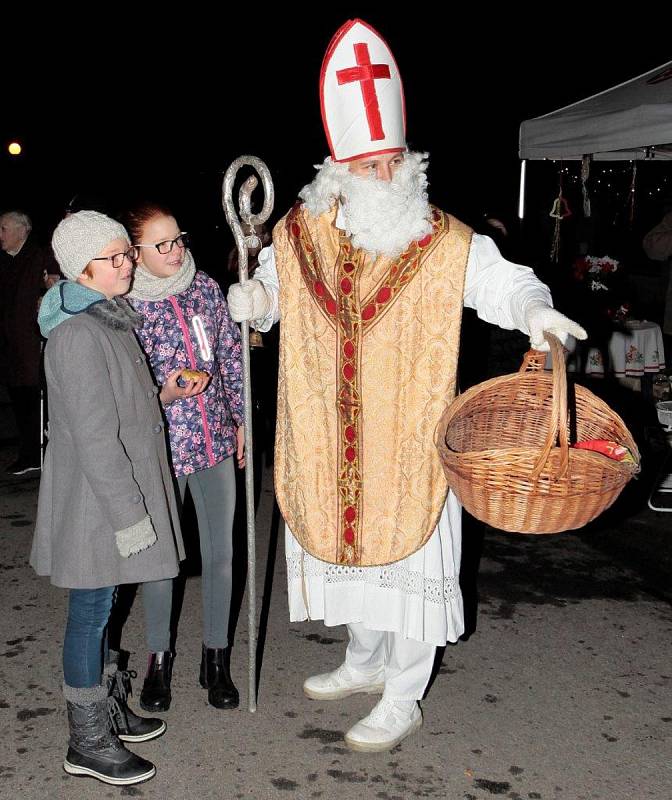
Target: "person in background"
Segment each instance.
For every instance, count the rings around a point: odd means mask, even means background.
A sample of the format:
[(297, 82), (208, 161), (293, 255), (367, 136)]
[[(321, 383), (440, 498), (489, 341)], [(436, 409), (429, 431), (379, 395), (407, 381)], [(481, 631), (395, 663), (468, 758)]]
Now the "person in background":
[(18, 431), (19, 443), (17, 459), (7, 469), (8, 474), (19, 475), (39, 470), (41, 462), (40, 445), (40, 378), (41, 340), (36, 317), (40, 299), (47, 283), (58, 281), (59, 270), (51, 252), (37, 244), (31, 235), (32, 223), (29, 217), (21, 211), (13, 210), (0, 215), (0, 276), (2, 280), (2, 291), (0, 295), (0, 369), (6, 384)]
[(663, 262), (661, 269), (661, 293), (664, 298), (664, 307), (662, 325), (662, 329), (665, 339), (666, 360), (668, 367), (672, 366), (672, 202), (666, 206), (666, 212), (660, 222), (645, 235), (642, 245), (647, 257), (655, 261)]

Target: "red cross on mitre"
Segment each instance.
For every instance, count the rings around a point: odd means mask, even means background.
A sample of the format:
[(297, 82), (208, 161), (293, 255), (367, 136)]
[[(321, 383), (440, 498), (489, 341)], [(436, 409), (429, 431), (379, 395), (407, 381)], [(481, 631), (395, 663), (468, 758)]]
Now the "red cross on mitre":
[(356, 43), (354, 49), (357, 66), (336, 71), (337, 80), (339, 85), (350, 83), (356, 81), (360, 83), (363, 101), (372, 141), (377, 141), (385, 138), (375, 86), (375, 79), (390, 79), (390, 67), (386, 64), (371, 64), (368, 43)]
[(348, 22), (335, 34), (326, 52), (321, 71), (320, 93), (323, 122), (333, 160), (348, 161), (376, 154), (405, 150), (405, 113), (403, 87), (397, 66), (389, 47), (377, 31), (363, 21), (356, 19)]

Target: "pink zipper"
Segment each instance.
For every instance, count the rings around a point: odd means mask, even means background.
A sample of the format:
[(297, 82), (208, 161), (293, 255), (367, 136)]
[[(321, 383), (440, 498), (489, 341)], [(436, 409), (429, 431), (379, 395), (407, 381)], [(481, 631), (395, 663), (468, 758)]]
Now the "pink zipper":
[[(190, 362), (191, 369), (198, 369), (190, 338), (190, 333), (183, 315), (175, 298), (172, 296), (168, 298), (176, 314), (177, 319), (182, 331), (185, 344)], [(208, 425), (204, 399), (202, 393), (196, 396), (196, 398), (201, 413), (208, 457), (210, 467), (215, 466), (215, 459), (210, 431)]]

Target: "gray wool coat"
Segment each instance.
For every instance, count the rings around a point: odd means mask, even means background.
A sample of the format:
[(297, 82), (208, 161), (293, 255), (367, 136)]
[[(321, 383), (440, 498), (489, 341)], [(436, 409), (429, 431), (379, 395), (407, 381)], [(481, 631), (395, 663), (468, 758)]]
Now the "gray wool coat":
[[(52, 584), (68, 588), (96, 588), (169, 578), (178, 574), (178, 561), (184, 558), (173, 480), (167, 456), (163, 422), (155, 385), (132, 328), (141, 319), (123, 299), (100, 302), (54, 327), (44, 351), (49, 405), (49, 436), (39, 494), (37, 520), (30, 562), (38, 575), (50, 575)], [(149, 513), (158, 540), (147, 549), (129, 558), (122, 558), (117, 549), (114, 533), (140, 522)]]

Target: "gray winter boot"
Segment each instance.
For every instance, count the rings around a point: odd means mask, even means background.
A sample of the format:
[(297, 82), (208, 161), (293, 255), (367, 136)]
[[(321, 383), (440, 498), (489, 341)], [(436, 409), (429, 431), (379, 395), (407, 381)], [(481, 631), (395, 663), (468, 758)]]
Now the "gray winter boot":
[(108, 688), (101, 685), (89, 688), (75, 688), (64, 685), (70, 732), (69, 748), (63, 765), (66, 772), (72, 775), (93, 777), (106, 784), (125, 786), (138, 783), (151, 779), (157, 771), (153, 764), (127, 750), (117, 736), (112, 734), (108, 706)]

